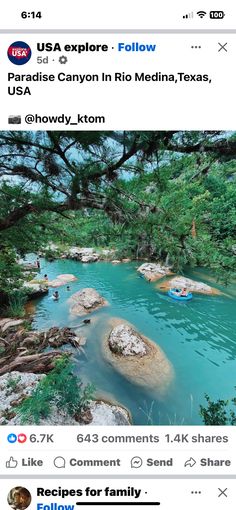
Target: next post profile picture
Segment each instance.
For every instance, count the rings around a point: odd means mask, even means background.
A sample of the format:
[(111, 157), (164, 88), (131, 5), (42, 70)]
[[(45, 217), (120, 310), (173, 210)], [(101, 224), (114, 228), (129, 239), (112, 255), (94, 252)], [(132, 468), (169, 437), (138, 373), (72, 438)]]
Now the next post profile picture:
[(12, 488), (8, 494), (7, 499), (7, 501), (10, 507), (14, 510), (26, 510), (29, 506), (31, 502), (32, 498), (31, 499), (31, 494), (27, 488), (21, 486), (17, 486), (17, 487)]
[(22, 41), (16, 41), (9, 46), (7, 54), (9, 59), (13, 64), (18, 65), (23, 65), (27, 63), (30, 59), (32, 54), (30, 46), (26, 43)]

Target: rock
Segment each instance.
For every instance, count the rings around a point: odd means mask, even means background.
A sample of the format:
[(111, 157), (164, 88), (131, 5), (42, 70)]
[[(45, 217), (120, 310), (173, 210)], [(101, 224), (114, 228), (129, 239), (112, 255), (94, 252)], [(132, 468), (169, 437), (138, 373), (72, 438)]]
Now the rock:
[(77, 277), (75, 275), (71, 274), (62, 274), (58, 276), (57, 275), (57, 279), (61, 280), (66, 283), (76, 281), (77, 279)]
[(119, 264), (122, 262), (119, 260), (112, 260), (111, 263), (115, 265)]
[(131, 421), (130, 416), (127, 410), (119, 405), (114, 405), (111, 403), (101, 401), (97, 401), (90, 404), (89, 408), (92, 416), (92, 420), (88, 425), (96, 425), (96, 426), (100, 425), (115, 426), (113, 425), (120, 426), (131, 425)]
[(186, 287), (188, 291), (198, 293), (212, 295), (218, 295), (221, 293), (218, 289), (211, 287), (205, 283), (192, 280), (183, 276), (176, 276), (176, 277), (163, 283), (160, 288), (166, 290), (166, 291), (170, 289), (171, 288), (184, 288)]
[(54, 288), (59, 287), (65, 285), (70, 282), (76, 281), (77, 279), (77, 277), (72, 274), (64, 274), (57, 276), (56, 279), (49, 281), (48, 282), (48, 286)]
[(99, 254), (95, 252), (93, 248), (85, 248), (73, 247), (69, 249), (67, 257), (73, 259), (78, 260), (84, 263), (95, 262), (99, 259)]
[(93, 288), (86, 288), (77, 292), (70, 297), (69, 301), (72, 305), (69, 311), (74, 315), (82, 315), (90, 313), (95, 310), (103, 306), (108, 305), (107, 301)]
[(106, 257), (111, 255), (115, 255), (114, 254), (116, 250), (114, 249), (102, 249), (102, 252), (101, 250), (102, 255), (106, 256)]
[(102, 249), (100, 254), (99, 259), (102, 260), (109, 261), (113, 259), (111, 258), (114, 258), (116, 250), (114, 249)]
[(91, 423), (93, 419), (93, 417), (90, 409), (86, 409), (88, 410), (84, 411), (80, 414), (76, 414), (74, 419), (83, 425), (87, 425)]
[(112, 328), (104, 342), (104, 355), (106, 359), (113, 367), (116, 370), (132, 383), (145, 389), (153, 390), (160, 398), (166, 393), (174, 377), (174, 369), (164, 353), (158, 345), (146, 337), (136, 331), (134, 327), (125, 321), (118, 319), (112, 319)]
[(46, 285), (28, 282), (24, 282), (23, 287), (25, 288), (28, 295), (30, 299), (34, 299), (42, 296), (48, 293), (48, 285)]
[(157, 263), (144, 263), (136, 270), (141, 274), (149, 281), (155, 281), (167, 275), (173, 274), (170, 267), (162, 265), (163, 264)]
[(60, 287), (66, 285), (66, 282), (63, 281), (58, 279), (57, 277), (56, 279), (48, 281), (48, 287), (55, 288)]
[(0, 376), (0, 424), (11, 424), (13, 425), (19, 423), (19, 417), (13, 412), (13, 408), (20, 404), (25, 397), (31, 395), (32, 391), (37, 385), (40, 380), (45, 376), (40, 374), (26, 373), (22, 373), (15, 371), (10, 373)]
[(44, 250), (58, 251), (59, 250), (59, 246), (56, 244), (52, 242), (49, 242), (47, 246), (45, 246)]
[(81, 261), (82, 263), (86, 263), (95, 262), (99, 260), (99, 255), (96, 253), (95, 253), (91, 255), (84, 255), (81, 257)]
[[(85, 410), (79, 415), (76, 414), (75, 417), (67, 415), (62, 409), (57, 409), (55, 405), (52, 405), (52, 412), (49, 417), (40, 421), (39, 425), (74, 425), (78, 426), (91, 425), (131, 425), (131, 418), (129, 412), (120, 405), (99, 400), (91, 402)], [(26, 397), (30, 396), (41, 379), (46, 376), (44, 374), (22, 373), (16, 371), (0, 376), (0, 425), (21, 425), (21, 418), (17, 411), (17, 407)], [(27, 423), (28, 426), (33, 423)]]
[[(76, 414), (75, 417), (65, 414), (62, 409), (58, 409), (53, 405), (51, 415), (45, 419), (40, 420), (39, 425), (51, 426), (54, 425), (95, 426), (99, 425), (104, 426), (112, 426), (116, 425), (118, 426), (131, 425), (131, 419), (128, 411), (121, 406), (101, 401), (94, 401), (88, 405), (87, 409), (81, 413), (81, 415)], [(20, 424), (20, 417), (18, 415), (7, 423), (9, 424)]]
[(147, 347), (142, 338), (140, 334), (138, 333), (130, 326), (126, 324), (120, 324), (113, 329), (110, 334), (108, 342), (109, 342), (109, 346), (112, 352), (117, 353), (124, 356), (132, 356), (138, 354), (142, 356), (147, 354)]
[(19, 263), (19, 264), (22, 268), (24, 271), (25, 272), (38, 272), (39, 270), (39, 268), (34, 263), (20, 262)]
[(79, 347), (84, 347), (82, 346), (86, 345), (87, 340), (86, 339), (85, 337), (81, 336), (77, 336), (76, 339), (77, 337), (77, 342)]

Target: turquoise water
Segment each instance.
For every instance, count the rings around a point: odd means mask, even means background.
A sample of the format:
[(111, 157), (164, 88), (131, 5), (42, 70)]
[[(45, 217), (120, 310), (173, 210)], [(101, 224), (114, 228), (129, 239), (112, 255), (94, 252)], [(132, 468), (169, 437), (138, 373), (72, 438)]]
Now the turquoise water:
[[(34, 327), (44, 329), (53, 326), (73, 326), (79, 324), (82, 319), (70, 317), (68, 298), (75, 292), (85, 287), (93, 287), (108, 300), (111, 306), (102, 308), (88, 317), (94, 318), (91, 324), (79, 329), (88, 340), (84, 348), (85, 354), (77, 355), (76, 369), (82, 381), (91, 381), (96, 387), (99, 395), (110, 397), (128, 408), (131, 412), (134, 424), (148, 424), (147, 414), (151, 413), (151, 424), (202, 424), (199, 414), (199, 404), (204, 402), (204, 393), (208, 393), (212, 399), (222, 398), (226, 399), (235, 396), (236, 376), (236, 290), (233, 286), (223, 290), (227, 295), (213, 297), (197, 295), (188, 303), (176, 302), (158, 290), (156, 283), (149, 283), (137, 274), (134, 263), (115, 265), (104, 262), (88, 264), (67, 260), (61, 260), (50, 263), (42, 260), (41, 275), (47, 273), (50, 280), (63, 273), (72, 273), (80, 279), (70, 284), (71, 290), (67, 291), (65, 286), (59, 288), (60, 300), (55, 303), (50, 297), (53, 291), (49, 290), (49, 295), (37, 300)], [(103, 358), (101, 345), (106, 329), (107, 320), (111, 317), (124, 318), (134, 325), (136, 329), (159, 345), (173, 365), (175, 373), (175, 377), (165, 396), (161, 399), (132, 384), (114, 370)], [(195, 271), (186, 275), (216, 286), (208, 273)]]

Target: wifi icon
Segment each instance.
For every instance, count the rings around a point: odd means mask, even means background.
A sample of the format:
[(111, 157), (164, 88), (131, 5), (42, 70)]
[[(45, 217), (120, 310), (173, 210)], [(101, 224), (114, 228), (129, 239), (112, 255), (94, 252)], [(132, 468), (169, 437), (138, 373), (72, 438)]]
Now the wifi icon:
[(198, 11), (197, 14), (200, 18), (203, 18), (207, 13), (204, 11)]

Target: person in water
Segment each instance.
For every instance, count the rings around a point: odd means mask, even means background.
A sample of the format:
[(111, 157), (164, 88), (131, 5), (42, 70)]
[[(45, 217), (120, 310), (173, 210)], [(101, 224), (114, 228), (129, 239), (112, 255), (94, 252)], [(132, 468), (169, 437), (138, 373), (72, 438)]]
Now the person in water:
[(45, 282), (48, 282), (48, 278), (47, 274), (45, 274), (43, 279), (44, 279)]
[(55, 300), (59, 300), (59, 296), (60, 298), (59, 293), (58, 290), (57, 292), (56, 290), (53, 294), (53, 299)]
[(70, 292), (70, 286), (68, 284), (66, 288), (68, 292), (69, 290)]
[(39, 270), (40, 268), (40, 260), (38, 256), (36, 262), (36, 266)]

